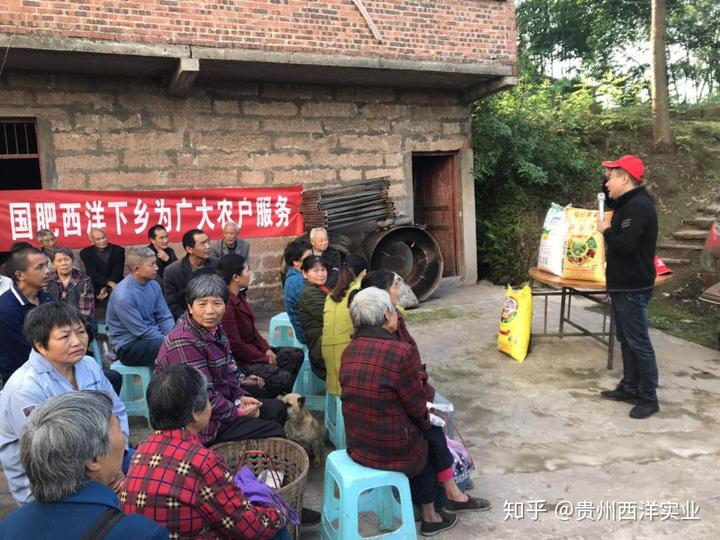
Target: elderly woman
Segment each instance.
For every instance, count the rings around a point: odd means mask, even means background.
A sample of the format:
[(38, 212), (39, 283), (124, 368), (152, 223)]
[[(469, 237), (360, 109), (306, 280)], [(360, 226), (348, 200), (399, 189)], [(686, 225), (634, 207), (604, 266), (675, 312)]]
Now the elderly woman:
[(241, 489), (233, 484), (231, 474), (220, 455), (205, 447), (197, 434), (206, 427), (212, 415), (205, 376), (197, 370), (183, 363), (155, 374), (147, 387), (147, 399), (151, 423), (155, 433), (139, 445), (120, 496), (125, 512), (141, 514), (167, 527), (173, 538), (289, 538), (285, 516), (274, 507), (255, 504), (246, 498)]
[[(428, 417), (427, 402), (411, 346), (398, 338), (395, 334), (398, 319), (396, 310), (387, 291), (372, 287), (359, 292), (352, 301), (350, 311), (356, 331), (350, 344), (343, 353), (340, 376), (342, 407), (345, 420), (348, 453), (354, 461), (369, 467), (402, 472), (409, 477), (414, 501), (422, 507), (421, 535), (433, 535), (452, 527), (458, 522), (455, 513), (490, 509), (489, 501), (472, 498), (462, 493), (453, 480), (453, 458), (448, 449), (444, 433), (440, 428), (431, 426)], [(438, 514), (436, 506), (446, 511)]]
[[(106, 392), (112, 400), (114, 414), (118, 419), (126, 441), (129, 433), (127, 416), (125, 408), (95, 360), (85, 355), (88, 341), (83, 318), (76, 307), (53, 300), (34, 309), (25, 317), (23, 333), (33, 346), (28, 359), (7, 381), (0, 396), (0, 460), (12, 494), (19, 504), (28, 503), (31, 499), (28, 477), (20, 461), (19, 440), (31, 411), (56, 395), (81, 390), (100, 390)], [(126, 455), (125, 471), (130, 457)]]
[(90, 277), (72, 266), (75, 258), (72, 250), (65, 248), (56, 248), (51, 255), (51, 261), (55, 269), (55, 274), (51, 275), (46, 289), (53, 299), (71, 304), (79, 309), (86, 323), (94, 334), (90, 338), (96, 333), (95, 310), (95, 295)]
[(255, 313), (244, 295), (252, 280), (252, 275), (249, 270), (246, 258), (237, 254), (230, 254), (220, 259), (215, 271), (224, 279), (228, 287), (228, 300), (223, 320), (223, 327), (230, 343), (230, 347), (236, 361), (241, 370), (248, 375), (244, 382), (255, 379), (259, 385), (252, 387), (244, 386), (255, 398), (271, 398), (292, 392), (293, 384), (304, 358), (303, 350), (295, 347), (272, 348), (260, 334), (255, 325)]
[(228, 297), (228, 288), (219, 276), (212, 274), (202, 274), (189, 281), (185, 291), (186, 309), (166, 338), (158, 354), (156, 370), (162, 370), (175, 365), (188, 364), (203, 373), (208, 383), (208, 395), (212, 410), (210, 421), (198, 434), (203, 443), (209, 446), (216, 443), (234, 440), (285, 436), (283, 426), (287, 416), (285, 404), (277, 399), (257, 400), (241, 387), (244, 376), (239, 371), (231, 351), (229, 342), (222, 325)]
[(0, 523), (0, 539), (52, 538), (58, 540), (74, 540), (82, 538), (104, 538), (108, 540), (143, 539), (168, 539), (168, 530), (143, 516), (122, 514), (118, 498), (110, 487), (120, 473), (125, 445), (125, 438), (118, 419), (113, 413), (113, 401), (106, 393), (95, 391), (78, 391), (53, 397), (31, 414), (20, 442), (20, 454), (22, 465), (27, 472), (31, 491), (35, 501), (22, 507)]
[(284, 277), (283, 288), (286, 311), (295, 332), (297, 338), (300, 343), (306, 343), (301, 323), (299, 317), (299, 312), (300, 296), (305, 285), (305, 280), (301, 272), (303, 260), (313, 254), (309, 241), (305, 237), (301, 237), (294, 240), (287, 245), (283, 256), (287, 271)]
[(326, 368), (322, 353), (323, 314), (326, 297), (330, 291), (325, 284), (327, 279), (328, 271), (326, 262), (319, 256), (312, 255), (304, 259), (302, 266), (302, 275), (306, 282), (300, 297), (299, 316), (307, 346), (309, 350), (309, 357), (313, 373), (324, 381), (326, 377)]
[(359, 289), (361, 281), (367, 272), (367, 263), (364, 258), (351, 254), (341, 268), (337, 283), (325, 300), (323, 315), (323, 326), (321, 342), (321, 350), (327, 371), (326, 380), (326, 391), (335, 395), (340, 395), (339, 374), (342, 352), (350, 342), (353, 331), (353, 326), (349, 310), (349, 298), (352, 292)]

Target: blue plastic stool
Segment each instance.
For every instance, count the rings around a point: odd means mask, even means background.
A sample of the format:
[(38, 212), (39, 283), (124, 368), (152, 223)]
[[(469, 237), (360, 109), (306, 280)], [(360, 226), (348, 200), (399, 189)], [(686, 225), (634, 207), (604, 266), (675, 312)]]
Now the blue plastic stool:
[[(145, 417), (150, 427), (149, 413), (145, 395), (146, 390), (151, 378), (153, 370), (149, 367), (141, 366), (127, 366), (118, 361), (114, 361), (109, 368), (121, 374), (123, 381), (120, 398), (124, 402), (128, 416), (141, 416)], [(140, 377), (140, 383), (138, 386), (136, 377)]]
[(92, 354), (95, 360), (102, 369), (104, 367), (103, 360), (100, 348), (98, 343), (96, 339), (92, 339), (94, 340), (90, 343), (90, 347), (92, 351)]
[(312, 371), (308, 353), (306, 347), (302, 346), (305, 352), (305, 356), (293, 387), (293, 392), (305, 396), (305, 405), (309, 410), (324, 411), (325, 407), (325, 393), (326, 389), (324, 381), (316, 376)]
[[(321, 540), (355, 540), (359, 538), (375, 538), (385, 540), (408, 539), (416, 539), (416, 529), (408, 479), (403, 473), (373, 469), (358, 464), (351, 459), (345, 450), (336, 450), (327, 457), (323, 487), (323, 502), (321, 528)], [(359, 530), (359, 512), (373, 511), (378, 517), (381, 531), (392, 531), (369, 537), (361, 537)], [(399, 503), (392, 493), (392, 487), (397, 489), (399, 496)], [(403, 520), (398, 528), (393, 530), (396, 518)], [(337, 486), (339, 497), (335, 495)]]
[(297, 338), (294, 330), (286, 312), (282, 312), (272, 317), (269, 328), (268, 339), (268, 343), (274, 347), (292, 347), (303, 348), (304, 346)]
[(331, 443), (335, 446), (336, 450), (342, 450), (346, 448), (346, 442), (344, 420), (342, 413), (342, 404), (340, 396), (327, 392), (325, 399), (325, 407), (324, 426), (327, 436)]

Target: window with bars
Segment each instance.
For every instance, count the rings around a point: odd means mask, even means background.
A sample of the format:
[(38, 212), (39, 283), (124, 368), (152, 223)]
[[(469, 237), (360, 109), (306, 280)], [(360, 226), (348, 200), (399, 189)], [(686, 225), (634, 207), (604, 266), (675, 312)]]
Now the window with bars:
[(0, 190), (42, 189), (42, 184), (35, 119), (22, 119), (0, 118)]

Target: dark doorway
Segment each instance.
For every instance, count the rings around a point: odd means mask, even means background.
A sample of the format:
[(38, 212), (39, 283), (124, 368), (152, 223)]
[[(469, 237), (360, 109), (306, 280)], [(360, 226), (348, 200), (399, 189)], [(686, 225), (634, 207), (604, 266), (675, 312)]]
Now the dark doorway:
[(42, 183), (35, 122), (33, 119), (4, 119), (0, 120), (0, 190), (42, 189)]
[(427, 231), (434, 237), (440, 247), (444, 262), (443, 276), (459, 276), (462, 262), (459, 203), (459, 173), (457, 152), (451, 153), (419, 153), (412, 156), (413, 191), (414, 199), (414, 223), (425, 226)]

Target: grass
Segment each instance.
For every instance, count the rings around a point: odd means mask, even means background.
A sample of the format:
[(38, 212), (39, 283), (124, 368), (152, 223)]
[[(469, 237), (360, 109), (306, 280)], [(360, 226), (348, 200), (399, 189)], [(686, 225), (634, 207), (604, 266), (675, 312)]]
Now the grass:
[(664, 297), (656, 297), (651, 302), (649, 313), (650, 325), (670, 335), (711, 348), (716, 348), (718, 344), (718, 333), (720, 329), (720, 307), (709, 305), (697, 305), (691, 301), (685, 305)]

